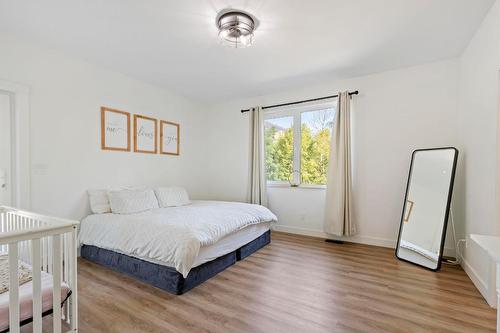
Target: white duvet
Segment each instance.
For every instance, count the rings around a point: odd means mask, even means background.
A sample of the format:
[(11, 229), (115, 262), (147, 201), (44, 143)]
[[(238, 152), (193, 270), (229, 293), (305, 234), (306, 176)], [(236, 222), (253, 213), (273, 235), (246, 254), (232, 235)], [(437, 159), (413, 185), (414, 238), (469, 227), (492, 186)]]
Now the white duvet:
[(79, 236), (80, 245), (91, 245), (136, 257), (157, 262), (162, 262), (172, 266), (186, 278), (193, 265), (201, 247), (212, 245), (222, 238), (247, 226), (260, 223), (277, 221), (276, 216), (264, 206), (231, 202), (209, 201), (194, 201), (191, 205), (179, 207), (160, 208), (141, 213), (124, 215), (114, 214), (97, 214), (88, 216), (81, 222)]

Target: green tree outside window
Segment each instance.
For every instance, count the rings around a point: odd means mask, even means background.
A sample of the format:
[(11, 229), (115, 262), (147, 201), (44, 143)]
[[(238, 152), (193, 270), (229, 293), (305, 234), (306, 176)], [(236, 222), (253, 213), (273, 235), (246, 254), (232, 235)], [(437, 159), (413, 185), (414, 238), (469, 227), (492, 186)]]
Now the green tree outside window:
[[(330, 147), (332, 125), (334, 109), (326, 109), (317, 111), (303, 112), (301, 115), (301, 143), (300, 152), (301, 182), (307, 184), (314, 184), (321, 185), (326, 184)], [(292, 173), (293, 169), (294, 144), (293, 139), (293, 126), (286, 127), (279, 125), (279, 122), (266, 122), (265, 131), (265, 150), (266, 170), (267, 180), (272, 181), (288, 181), (288, 177)]]

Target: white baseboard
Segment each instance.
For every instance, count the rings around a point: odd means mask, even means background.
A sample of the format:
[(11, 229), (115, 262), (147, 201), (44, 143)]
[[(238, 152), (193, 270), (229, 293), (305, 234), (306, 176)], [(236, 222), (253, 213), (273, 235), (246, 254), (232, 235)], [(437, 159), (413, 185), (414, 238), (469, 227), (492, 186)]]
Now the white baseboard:
[(320, 238), (327, 239), (332, 239), (339, 240), (356, 243), (385, 247), (391, 248), (395, 248), (396, 241), (393, 240), (374, 237), (361, 235), (357, 235), (350, 237), (340, 237), (327, 234), (322, 231), (292, 226), (287, 226), (278, 224), (273, 226), (273, 230), (278, 231), (294, 234), (302, 235)]
[[(340, 237), (327, 234), (320, 230), (309, 229), (300, 227), (293, 226), (289, 226), (277, 224), (278, 225), (274, 225), (273, 230), (294, 234), (302, 235), (326, 239), (333, 239), (346, 241), (356, 243), (385, 247), (391, 248), (395, 248), (397, 240), (386, 239), (369, 236), (362, 235), (358, 235), (350, 237)], [(445, 247), (443, 252), (445, 256), (455, 257), (455, 248)]]

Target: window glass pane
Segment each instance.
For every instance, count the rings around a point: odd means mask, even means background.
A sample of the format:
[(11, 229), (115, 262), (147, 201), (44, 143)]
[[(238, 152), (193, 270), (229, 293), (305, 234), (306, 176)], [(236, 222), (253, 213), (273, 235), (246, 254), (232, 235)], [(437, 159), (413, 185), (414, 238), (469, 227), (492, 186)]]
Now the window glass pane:
[(293, 117), (282, 117), (278, 118), (268, 119), (264, 120), (265, 152), (266, 176), (268, 181), (288, 181), (289, 176), (293, 170)]
[(327, 170), (329, 157), (330, 141), (334, 117), (335, 109), (333, 108), (326, 109), (301, 113), (301, 171), (302, 183), (307, 184), (326, 184)]

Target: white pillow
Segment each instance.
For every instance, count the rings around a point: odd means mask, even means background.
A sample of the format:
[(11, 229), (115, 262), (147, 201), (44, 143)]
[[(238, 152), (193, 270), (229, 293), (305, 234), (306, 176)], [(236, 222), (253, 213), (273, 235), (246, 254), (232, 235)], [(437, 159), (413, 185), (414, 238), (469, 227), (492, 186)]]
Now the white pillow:
[(180, 187), (161, 187), (156, 189), (155, 188), (155, 193), (158, 199), (158, 204), (159, 202), (160, 207), (171, 207), (182, 206), (191, 204), (188, 193), (184, 188)]
[(111, 209), (108, 198), (107, 190), (103, 189), (91, 189), (87, 190), (89, 198), (90, 206), (92, 213), (96, 214), (111, 213)]
[(118, 186), (120, 187), (115, 187), (104, 189), (90, 189), (87, 191), (88, 193), (91, 211), (95, 214), (111, 213), (111, 209), (108, 196), (108, 192), (112, 191), (131, 190), (146, 190), (147, 188), (143, 186)]
[(129, 214), (136, 213), (152, 209), (159, 208), (157, 199), (153, 190), (149, 189), (150, 190), (132, 190), (110, 191), (108, 193), (109, 202), (110, 202), (111, 211), (116, 214)]

